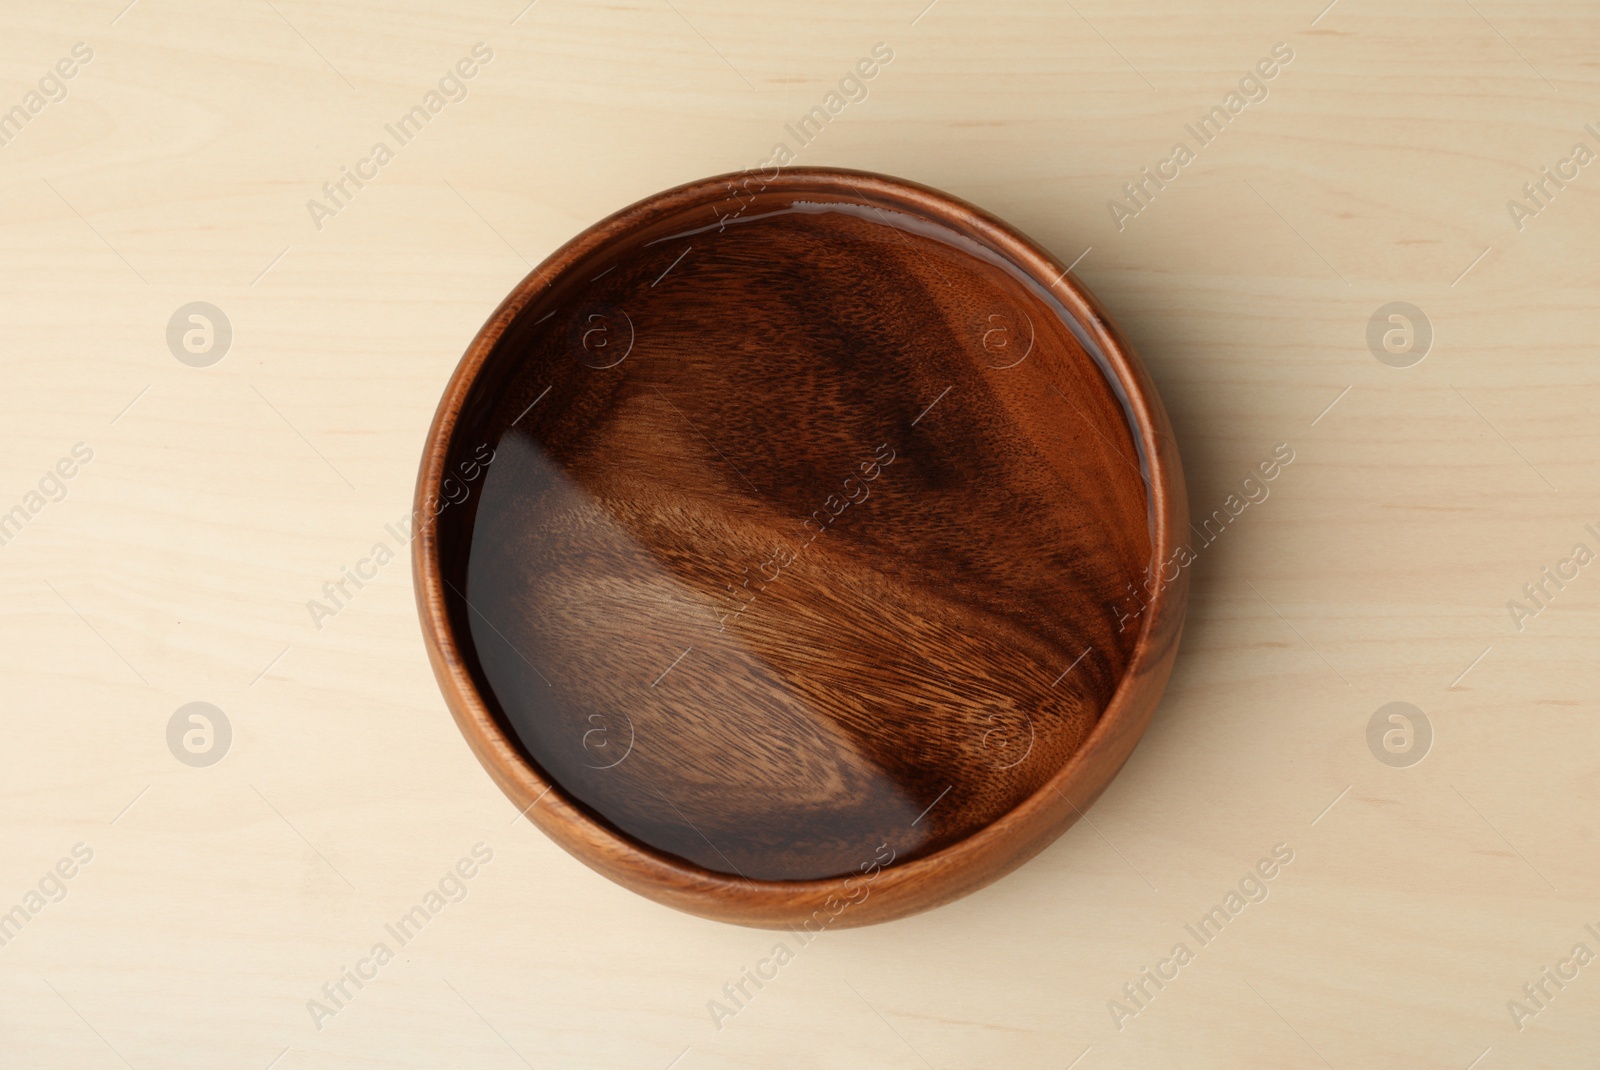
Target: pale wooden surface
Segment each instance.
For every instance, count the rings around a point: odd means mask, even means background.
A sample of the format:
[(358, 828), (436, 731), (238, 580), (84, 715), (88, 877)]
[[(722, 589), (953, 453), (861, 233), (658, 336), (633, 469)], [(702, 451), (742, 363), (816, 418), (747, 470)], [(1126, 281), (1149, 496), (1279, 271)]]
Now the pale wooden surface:
[[(823, 4), (539, 1), (475, 4), (157, 1), (38, 2), (0, 14), (0, 106), (8, 107), (79, 40), (95, 57), (0, 154), (5, 385), (0, 509), (9, 509), (79, 440), (95, 457), (0, 555), (6, 631), (0, 910), (12, 905), (80, 840), (95, 857), (0, 953), (0, 1065), (30, 1067), (360, 1067), (1067, 1067), (1240, 1067), (1563, 1067), (1580, 1065), (1600, 1041), (1600, 965), (1588, 967), (1519, 1033), (1505, 1005), (1600, 923), (1595, 641), (1600, 575), (1588, 569), (1518, 634), (1505, 605), (1597, 522), (1597, 168), (1586, 169), (1519, 233), (1504, 204), (1600, 121), (1593, 5), (1340, 0), (1294, 3), (937, 2)], [(1278, 441), (1297, 458), (1196, 566), (1190, 624), (1169, 694), (1141, 748), (1086, 822), (1012, 877), (955, 905), (903, 922), (821, 936), (719, 1031), (706, 1007), (778, 938), (675, 914), (604, 882), (518, 819), (458, 738), (423, 657), (406, 564), (396, 561), (318, 632), (304, 604), (406, 513), (423, 435), (446, 377), (480, 321), (529, 266), (594, 219), (660, 187), (764, 161), (784, 129), (881, 40), (896, 58), (798, 159), (901, 174), (976, 201), (1072, 260), (1142, 350), (1175, 420), (1196, 515), (1215, 509)], [(1119, 233), (1105, 204), (1280, 41), (1296, 56), (1232, 127)], [(1276, 843), (1297, 853), (1270, 889), (1119, 1032), (1105, 1006)], [(495, 53), (452, 105), (319, 232), (304, 207), (479, 40)], [(339, 1015), (314, 1029), (306, 1004), (479, 840), (495, 858)], [(1437, 335), (1425, 362), (1395, 370), (1366, 351), (1367, 317), (1394, 299), (1423, 307)], [(195, 299), (220, 305), (235, 330), (231, 352), (206, 370), (179, 364), (163, 337), (172, 310)], [(1390, 769), (1367, 752), (1367, 718), (1394, 699), (1421, 706), (1437, 736), (1420, 766)], [(223, 708), (235, 735), (221, 764), (190, 769), (167, 751), (168, 717), (195, 699)]]

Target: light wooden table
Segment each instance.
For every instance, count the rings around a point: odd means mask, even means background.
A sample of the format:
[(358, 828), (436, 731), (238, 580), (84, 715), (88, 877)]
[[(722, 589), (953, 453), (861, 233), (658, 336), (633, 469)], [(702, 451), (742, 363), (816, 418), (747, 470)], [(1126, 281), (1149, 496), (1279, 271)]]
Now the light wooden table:
[[(1600, 167), (1578, 165), (1575, 144), (1600, 153), (1599, 9), (1576, 0), (1532, 5), (1490, 0), (1126, 3), (1057, 0), (751, 4), (720, 0), (444, 3), (18, 1), (0, 16), (0, 108), (24, 107), (0, 133), (4, 357), (0, 513), (21, 506), (0, 549), (5, 734), (0, 909), (22, 906), (0, 951), (0, 1064), (9, 1067), (1007, 1067), (1578, 1067), (1600, 1043), (1600, 962), (1557, 988), (1540, 973), (1600, 944), (1596, 658), (1600, 565), (1556, 586), (1542, 577), (1581, 544), (1600, 552), (1596, 358)], [(1147, 361), (1175, 420), (1197, 518), (1221, 507), (1280, 442), (1295, 459), (1200, 557), (1185, 644), (1167, 697), (1140, 749), (1087, 820), (1015, 875), (957, 904), (907, 921), (820, 936), (720, 1024), (707, 1008), (781, 937), (680, 916), (606, 883), (519, 820), (458, 737), (425, 661), (404, 558), (387, 565), (319, 630), (306, 606), (405, 516), (426, 424), (453, 364), (489, 310), (530, 266), (591, 221), (652, 191), (706, 174), (754, 166), (881, 41), (894, 58), (796, 158), (880, 170), (950, 190), (1006, 218), (1069, 261), (1119, 318)], [(1368, 349), (1368, 319), (1392, 301), (1421, 309), (1434, 336), (1424, 361), (1395, 368)], [(1392, 701), (1417, 706), (1434, 736), (1421, 764), (1387, 765), (1367, 743), (1373, 713)], [(197, 300), (223, 311), (232, 340), (221, 362), (195, 368), (173, 356), (168, 319)], [(188, 702), (212, 703), (232, 728), (223, 760), (193, 768), (169, 750), (168, 723)], [(404, 948), (386, 930), (480, 843), (493, 856)], [(1294, 856), (1208, 945), (1188, 932), (1277, 844)], [(1282, 43), (1289, 60), (1206, 144), (1187, 131)], [(1107, 205), (1182, 142), (1194, 155), (1119, 230)], [(387, 131), (464, 58), (475, 74), (402, 146)], [(1507, 207), (1544, 168), (1574, 175), (1523, 219)], [(359, 166), (369, 178), (315, 214), (306, 203)], [(1543, 579), (1542, 611), (1519, 621), (1507, 604)], [(335, 1005), (322, 989), (358, 967), (370, 976)], [(1145, 966), (1178, 974), (1133, 1002)]]

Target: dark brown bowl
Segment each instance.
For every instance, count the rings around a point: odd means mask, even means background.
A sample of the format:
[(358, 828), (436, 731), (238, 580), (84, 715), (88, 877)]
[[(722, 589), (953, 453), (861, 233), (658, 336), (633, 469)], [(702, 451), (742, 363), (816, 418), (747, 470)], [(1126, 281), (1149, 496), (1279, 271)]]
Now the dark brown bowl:
[(1167, 418), (1143, 367), (1098, 304), (1050, 255), (984, 211), (921, 185), (858, 171), (799, 169), (708, 178), (645, 199), (582, 232), (523, 280), (477, 334), (448, 385), (428, 437), (417, 490), (416, 591), (428, 652), (450, 709), (479, 759), (517, 808), (577, 858), (618, 883), (671, 906), (710, 918), (764, 927), (861, 925), (929, 909), (993, 881), (1046, 847), (1099, 795), (1138, 742), (1169, 676), (1180, 637), (1187, 586), (1184, 482)]

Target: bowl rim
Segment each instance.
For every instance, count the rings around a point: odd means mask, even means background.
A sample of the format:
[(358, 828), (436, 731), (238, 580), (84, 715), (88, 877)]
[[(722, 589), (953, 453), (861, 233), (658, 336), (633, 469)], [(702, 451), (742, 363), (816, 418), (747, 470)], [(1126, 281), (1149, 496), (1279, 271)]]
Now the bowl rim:
[(1151, 565), (1171, 560), (1189, 523), (1185, 485), (1167, 414), (1141, 362), (1100, 304), (1058, 259), (1003, 221), (956, 197), (916, 182), (866, 171), (827, 167), (793, 167), (710, 176), (655, 193), (602, 219), (564, 243), (519, 281), (477, 332), (448, 381), (425, 440), (413, 504), (412, 574), (423, 636), (439, 686), (463, 735), (493, 780), (526, 817), (569, 853), (612, 880), (667, 905), (708, 918), (767, 928), (806, 928), (825, 912), (824, 926), (850, 927), (917, 913), (965, 895), (1020, 866), (1065, 831), (1109, 784), (1141, 736), (1166, 683), (1181, 634), (1189, 570), (1180, 566), (1177, 577), (1149, 591), (1132, 654), (1109, 702), (1082, 743), (1036, 791), (991, 823), (931, 854), (882, 866), (874, 873), (792, 881), (751, 880), (709, 871), (641, 843), (595, 819), (521, 752), (480, 696), (450, 620), (440, 557), (437, 509), (459, 415), (486, 361), (517, 316), (583, 258), (664, 216), (752, 189), (856, 195), (939, 222), (998, 251), (1056, 297), (1094, 341), (1123, 387), (1142, 451), (1152, 526)]

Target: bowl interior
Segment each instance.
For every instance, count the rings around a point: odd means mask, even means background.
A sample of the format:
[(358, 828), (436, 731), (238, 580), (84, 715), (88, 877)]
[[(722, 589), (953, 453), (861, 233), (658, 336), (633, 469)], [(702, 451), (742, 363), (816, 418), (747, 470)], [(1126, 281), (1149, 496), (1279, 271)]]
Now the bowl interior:
[(968, 226), (884, 193), (795, 178), (753, 190), (707, 191), (632, 215), (532, 289), (472, 379), (450, 437), (437, 526), (439, 570), (452, 629), (479, 696), (537, 773), (621, 840), (706, 871), (760, 882), (842, 877), (887, 854), (898, 866), (972, 836), (1042, 788), (1083, 742), (1110, 701), (1138, 645), (1135, 589), (1151, 559), (1153, 521), (1145, 457), (1122, 386), (1056, 295)]

